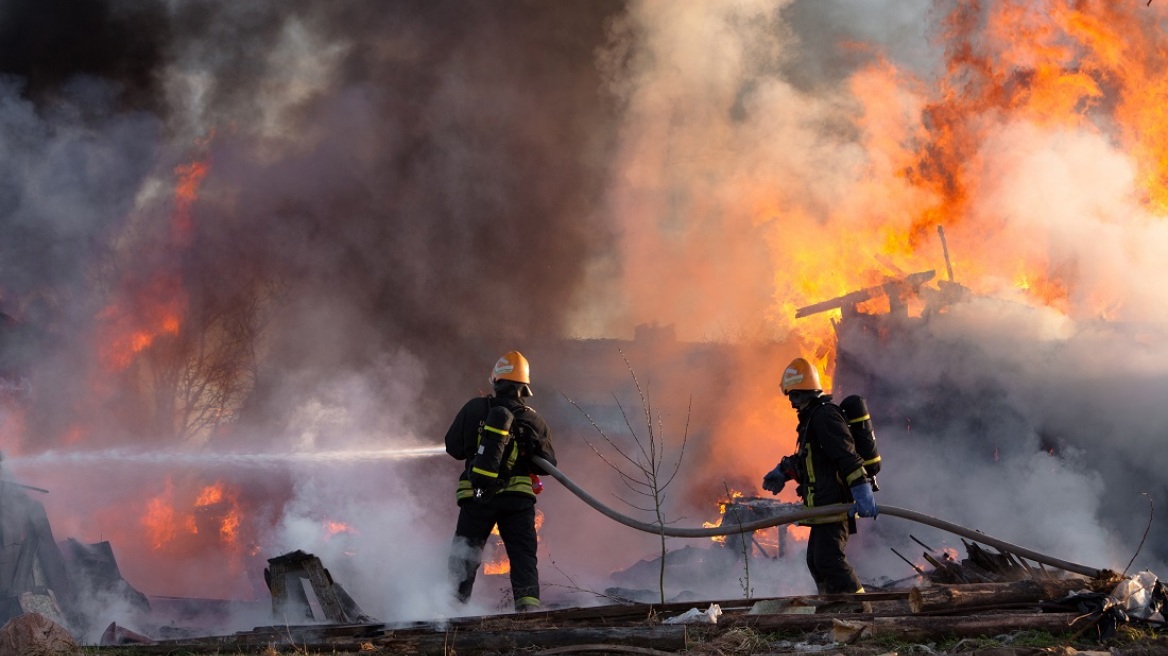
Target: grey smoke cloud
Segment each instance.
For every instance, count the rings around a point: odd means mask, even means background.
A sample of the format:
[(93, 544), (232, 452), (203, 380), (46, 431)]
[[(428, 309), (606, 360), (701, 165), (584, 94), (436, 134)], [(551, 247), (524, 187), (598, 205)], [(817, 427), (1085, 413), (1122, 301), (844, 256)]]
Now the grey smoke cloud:
[[(1063, 316), (995, 300), (977, 300), (955, 306), (931, 323), (918, 340), (886, 343), (884, 349), (866, 349), (861, 341), (852, 342), (861, 354), (861, 365), (871, 371), (895, 371), (897, 378), (869, 398), (879, 399), (887, 425), (878, 430), (886, 462), (896, 463), (896, 474), (885, 471), (880, 495), (889, 503), (937, 515), (1057, 557), (1095, 567), (1122, 569), (1139, 552), (1135, 568), (1163, 568), (1162, 529), (1153, 522), (1147, 543), (1139, 547), (1150, 517), (1147, 493), (1153, 502), (1164, 495), (1164, 485), (1156, 471), (1164, 465), (1156, 447), (1160, 410), (1151, 399), (1162, 393), (1162, 384), (1123, 365), (1117, 350), (1139, 359), (1162, 357), (1152, 349), (1130, 349), (1131, 328), (1115, 325), (1070, 331)], [(879, 534), (894, 545), (906, 529), (921, 537), (932, 531), (898, 524), (881, 526)], [(905, 544), (914, 553), (921, 549)]]

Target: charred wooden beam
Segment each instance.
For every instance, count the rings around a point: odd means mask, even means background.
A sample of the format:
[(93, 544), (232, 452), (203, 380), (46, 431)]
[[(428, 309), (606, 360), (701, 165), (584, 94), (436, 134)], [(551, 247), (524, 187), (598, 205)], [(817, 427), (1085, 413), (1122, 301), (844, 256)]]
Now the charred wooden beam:
[(378, 635), (362, 635), (355, 626), (348, 633), (335, 627), (330, 631), (323, 631), (318, 627), (276, 627), (212, 639), (190, 640), (181, 643), (161, 642), (151, 645), (138, 645), (133, 648), (137, 654), (173, 654), (177, 649), (189, 654), (220, 654), (228, 650), (252, 652), (286, 644), (300, 653), (328, 653), (377, 650), (381, 653), (399, 653), (444, 655), (458, 653), (514, 653), (530, 649), (547, 649), (585, 644), (608, 644), (633, 646), (673, 652), (687, 648), (689, 626), (681, 625), (659, 625), (655, 626), (546, 628), (542, 629), (511, 628), (496, 630), (471, 630), (386, 632)]
[(673, 652), (687, 649), (689, 628), (684, 625), (660, 625), (641, 627), (583, 627), (518, 631), (472, 632), (456, 632), (445, 635), (431, 635), (398, 639), (392, 638), (375, 641), (374, 645), (395, 653), (409, 652), (413, 653), (443, 655), (453, 653), (514, 653), (527, 649), (549, 649), (586, 644), (607, 644), (649, 648), (660, 651)]
[(1013, 582), (981, 583), (948, 586), (942, 585), (912, 588), (909, 593), (909, 606), (913, 613), (940, 611), (961, 612), (970, 608), (1023, 603), (1035, 603), (1062, 598), (1076, 591), (1087, 589), (1100, 592), (1105, 585), (1084, 579), (1074, 578), (1061, 580), (1026, 580)]
[(908, 641), (921, 642), (953, 638), (967, 638), (1008, 633), (1021, 630), (1044, 631), (1054, 635), (1064, 635), (1079, 630), (1088, 620), (1079, 613), (998, 613), (957, 616), (911, 616), (879, 617), (860, 621), (836, 620), (837, 624), (833, 626), (833, 635), (842, 638), (841, 643), (866, 638), (889, 638)]
[(902, 278), (878, 285), (854, 291), (835, 298), (796, 309), (795, 318), (801, 318), (826, 311), (854, 306), (881, 295), (887, 295), (892, 299), (899, 297), (906, 291), (916, 291), (923, 284), (935, 277), (935, 271), (930, 270), (911, 274)]
[(264, 577), (272, 596), (273, 614), (277, 619), (286, 618), (291, 614), (309, 619), (313, 618), (306, 594), (301, 584), (302, 579), (308, 580), (325, 617), (315, 619), (324, 619), (341, 624), (371, 622), (376, 621), (362, 610), (340, 584), (333, 581), (331, 575), (316, 556), (298, 550), (268, 560), (270, 566), (264, 570)]
[(752, 615), (719, 618), (718, 629), (729, 627), (749, 627), (762, 632), (803, 633), (814, 631), (833, 630), (840, 622), (863, 629), (864, 638), (889, 636), (907, 640), (925, 641), (950, 637), (972, 637), (1005, 633), (1021, 630), (1039, 630), (1058, 635), (1079, 629), (1074, 621), (1081, 616), (1075, 613), (1015, 613), (948, 616), (906, 615), (902, 616), (878, 616), (871, 614), (852, 613), (833, 615)]

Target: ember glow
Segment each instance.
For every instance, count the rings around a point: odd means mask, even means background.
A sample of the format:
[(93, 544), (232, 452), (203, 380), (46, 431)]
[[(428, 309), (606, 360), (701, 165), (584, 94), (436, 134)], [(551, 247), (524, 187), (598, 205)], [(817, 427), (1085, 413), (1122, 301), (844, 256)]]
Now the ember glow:
[(324, 527), (327, 536), (332, 537), (340, 534), (355, 533), (355, 529), (347, 523), (331, 520), (326, 520)]

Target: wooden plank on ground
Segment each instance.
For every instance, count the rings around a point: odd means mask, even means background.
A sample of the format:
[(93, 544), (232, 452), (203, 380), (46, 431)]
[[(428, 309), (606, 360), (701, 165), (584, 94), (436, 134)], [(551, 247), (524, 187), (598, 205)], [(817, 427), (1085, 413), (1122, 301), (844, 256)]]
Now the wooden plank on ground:
[(1092, 589), (1092, 581), (1076, 578), (1059, 580), (1045, 579), (1038, 580), (1032, 579), (1012, 582), (953, 585), (936, 585), (912, 588), (909, 595), (909, 604), (913, 613), (917, 613), (942, 610), (960, 612), (973, 607), (985, 607), (997, 604), (1001, 605), (1056, 600), (1079, 590)]
[(601, 644), (650, 648), (662, 651), (680, 651), (687, 648), (687, 627), (683, 625), (659, 625), (643, 627), (584, 627), (486, 632), (456, 632), (375, 640), (373, 645), (393, 653), (409, 653), (442, 655), (453, 653), (512, 653), (527, 649), (547, 649), (586, 644)]
[(980, 635), (993, 635), (1019, 630), (1044, 630), (1055, 633), (1071, 630), (1071, 621), (1079, 615), (1064, 613), (1025, 613), (1002, 613), (956, 616), (880, 616), (862, 613), (851, 613), (808, 615), (741, 615), (719, 618), (718, 627), (746, 627), (765, 632), (801, 633), (830, 630), (837, 621), (862, 624), (869, 627), (867, 635), (896, 636), (907, 640), (932, 639), (943, 637), (972, 637)]

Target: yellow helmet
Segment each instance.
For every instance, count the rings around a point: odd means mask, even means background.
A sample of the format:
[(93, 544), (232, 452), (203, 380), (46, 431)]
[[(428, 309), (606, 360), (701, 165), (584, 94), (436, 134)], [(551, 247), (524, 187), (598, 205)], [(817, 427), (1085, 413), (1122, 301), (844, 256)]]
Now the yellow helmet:
[(506, 380), (526, 385), (530, 384), (529, 364), (526, 358), (518, 351), (509, 351), (497, 360), (488, 381), (493, 384), (500, 380)]
[(793, 390), (806, 390), (821, 391), (822, 389), (817, 369), (804, 358), (800, 357), (794, 359), (783, 372), (781, 383), (782, 394), (787, 395)]

